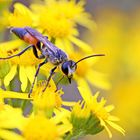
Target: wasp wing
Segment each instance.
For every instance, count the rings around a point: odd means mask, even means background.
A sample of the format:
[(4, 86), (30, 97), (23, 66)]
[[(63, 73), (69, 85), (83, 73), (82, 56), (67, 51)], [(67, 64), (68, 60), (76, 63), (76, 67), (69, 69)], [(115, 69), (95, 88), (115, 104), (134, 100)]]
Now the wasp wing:
[(25, 27), (25, 30), (31, 35), (37, 39), (41, 42), (51, 51), (55, 53), (57, 53), (58, 49), (55, 45), (48, 40), (47, 37), (43, 36), (42, 34), (35, 30), (29, 27)]
[[(44, 44), (42, 45), (45, 45), (47, 49), (49, 54), (49, 58), (51, 62), (55, 64), (60, 63), (63, 61), (67, 60), (67, 55), (62, 50), (58, 48), (52, 43), (47, 39), (48, 38), (42, 35), (42, 34), (35, 30), (29, 27), (25, 27), (25, 30), (31, 35), (41, 42)], [(55, 59), (55, 63), (54, 61)]]

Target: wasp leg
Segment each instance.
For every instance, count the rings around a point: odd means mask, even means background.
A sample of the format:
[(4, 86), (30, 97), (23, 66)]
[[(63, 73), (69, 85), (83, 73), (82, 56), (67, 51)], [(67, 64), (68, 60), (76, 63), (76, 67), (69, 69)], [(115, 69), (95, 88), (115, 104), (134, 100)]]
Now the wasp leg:
[(42, 55), (38, 56), (37, 50), (34, 45), (33, 50), (33, 52), (36, 58), (41, 59), (45, 58), (45, 56), (41, 54)]
[(36, 45), (39, 50), (41, 51), (41, 42), (39, 40)]
[(35, 82), (40, 69), (40, 67), (47, 63), (48, 61), (46, 58), (44, 62), (43, 60), (43, 62), (39, 64), (34, 77), (34, 81), (33, 82), (30, 90), (28, 95), (29, 99), (31, 94), (32, 93)]
[(34, 46), (32, 45), (31, 45), (27, 47), (17, 54), (3, 58), (0, 58), (0, 59), (4, 60), (12, 58), (18, 56), (22, 55), (22, 54), (30, 48)]
[(51, 68), (50, 74), (47, 80), (47, 82), (44, 89), (41, 91), (44, 92), (48, 86), (51, 79), (53, 75), (55, 70), (56, 70), (57, 66), (55, 67), (52, 69)]
[(39, 58), (38, 55), (37, 51), (35, 47), (35, 45), (33, 48), (33, 52), (36, 58)]
[(58, 90), (58, 85), (64, 77), (64, 74), (57, 82), (56, 84), (56, 88), (55, 92), (59, 91)]

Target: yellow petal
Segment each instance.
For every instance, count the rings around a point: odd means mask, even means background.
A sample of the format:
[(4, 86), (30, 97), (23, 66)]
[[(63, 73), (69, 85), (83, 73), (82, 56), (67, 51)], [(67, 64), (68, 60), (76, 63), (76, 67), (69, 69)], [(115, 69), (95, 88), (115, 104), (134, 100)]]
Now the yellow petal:
[[(26, 120), (22, 114), (22, 110), (19, 108), (14, 108), (9, 105), (4, 105), (4, 108), (0, 110), (0, 118), (1, 122), (0, 123), (0, 128), (10, 129), (17, 128), (22, 128)], [(3, 120), (5, 121), (2, 121)]]
[(25, 71), (28, 78), (31, 84), (33, 83), (34, 78), (36, 70), (34, 66), (27, 66), (26, 68), (25, 66)]
[(35, 15), (33, 15), (33, 14), (27, 7), (22, 4), (18, 3), (14, 4), (14, 13), (9, 16), (9, 22), (11, 26), (19, 27), (30, 26), (32, 25), (33, 19)]
[(73, 127), (71, 123), (69, 123), (59, 126), (59, 131), (60, 135), (62, 135), (72, 130)]
[(4, 81), (4, 85), (7, 86), (8, 86), (10, 82), (14, 77), (17, 71), (17, 65), (13, 65), (11, 68), (10, 72), (5, 76)]
[(68, 101), (64, 101), (63, 100), (62, 105), (67, 106), (73, 106), (77, 103), (76, 102)]
[(112, 127), (120, 132), (124, 135), (125, 135), (125, 130), (122, 128), (117, 124), (111, 121), (107, 121), (108, 124)]
[(106, 131), (108, 132), (109, 138), (112, 138), (112, 133), (111, 132), (104, 121), (101, 119), (100, 120), (101, 125), (105, 127)]
[(91, 91), (87, 83), (84, 79), (80, 78), (79, 78), (77, 82), (78, 82), (78, 88), (82, 97), (86, 102), (90, 100), (92, 95), (91, 92)]
[(16, 40), (8, 41), (1, 43), (0, 44), (0, 50), (3, 51), (8, 51), (16, 48), (22, 45), (24, 43), (20, 40), (18, 39)]
[(4, 139), (5, 140), (24, 140), (24, 138), (18, 134), (15, 133), (15, 132), (8, 130), (6, 130), (2, 129), (4, 130), (0, 129), (0, 138)]
[(52, 118), (51, 119), (52, 121), (56, 123), (56, 124), (60, 122), (60, 120), (62, 120), (68, 116), (67, 112), (63, 111), (62, 110), (60, 114), (60, 111), (59, 114), (56, 110), (55, 113), (57, 112), (57, 116), (55, 116)]
[(119, 121), (120, 119), (118, 117), (110, 115), (108, 118), (108, 120), (113, 121)]
[(31, 101), (31, 98), (28, 98), (28, 94), (26, 93), (21, 93), (9, 91), (0, 90), (0, 97), (3, 98), (8, 98), (21, 99), (28, 99), (29, 100), (30, 99)]
[(110, 112), (115, 108), (114, 105), (109, 105), (105, 107), (106, 111), (109, 112)]
[(24, 92), (26, 89), (28, 82), (27, 76), (26, 73), (24, 66), (20, 66), (19, 71), (19, 76), (21, 83), (21, 90)]
[[(67, 123), (66, 122), (68, 121), (67, 118), (68, 117), (71, 115), (71, 111), (68, 110), (64, 108), (56, 109), (55, 107), (54, 112), (55, 116), (59, 116), (59, 118), (61, 117), (62, 118), (62, 115), (63, 117), (63, 119), (62, 119), (61, 120), (63, 122)], [(58, 121), (60, 121), (59, 119), (56, 118), (58, 117), (53, 117), (52, 119), (56, 122), (54, 123), (58, 123)], [(65, 118), (65, 119), (64, 120), (64, 118)]]
[(69, 38), (71, 42), (72, 42), (78, 46), (79, 48), (88, 53), (93, 52), (91, 47), (87, 44), (81, 40), (75, 37), (71, 36)]
[(57, 47), (63, 49), (61, 50), (66, 51), (68, 49), (66, 49), (64, 44), (62, 40), (63, 39), (59, 39), (59, 37), (56, 41), (56, 45)]
[(68, 51), (69, 54), (74, 52), (74, 48), (71, 43), (68, 39), (63, 39), (63, 43), (65, 47), (67, 53)]
[(106, 75), (99, 72), (93, 70), (89, 70), (86, 75), (87, 78), (90, 83), (100, 88), (106, 89), (110, 89), (111, 87), (111, 86), (108, 80)]
[(97, 26), (95, 22), (91, 19), (90, 20), (90, 15), (86, 13), (82, 13), (82, 15), (78, 17), (77, 17), (76, 21), (81, 25), (88, 28), (93, 31), (93, 30), (97, 29)]

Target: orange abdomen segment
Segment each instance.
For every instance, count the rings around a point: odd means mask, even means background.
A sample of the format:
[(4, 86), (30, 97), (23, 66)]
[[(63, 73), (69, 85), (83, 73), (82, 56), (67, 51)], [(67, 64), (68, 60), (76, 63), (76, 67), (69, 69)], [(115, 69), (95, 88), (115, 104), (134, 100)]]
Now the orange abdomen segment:
[(26, 33), (23, 38), (24, 41), (30, 44), (32, 44), (36, 46), (36, 45), (38, 41), (35, 37), (32, 36), (28, 33)]

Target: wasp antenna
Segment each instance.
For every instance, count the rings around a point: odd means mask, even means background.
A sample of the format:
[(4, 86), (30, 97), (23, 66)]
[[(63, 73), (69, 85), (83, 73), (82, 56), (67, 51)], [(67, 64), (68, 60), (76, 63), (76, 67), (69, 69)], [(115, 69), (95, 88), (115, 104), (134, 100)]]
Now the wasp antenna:
[(105, 56), (105, 54), (95, 54), (93, 55), (87, 56), (77, 61), (73, 66), (78, 65), (76, 64), (84, 60), (92, 57)]

